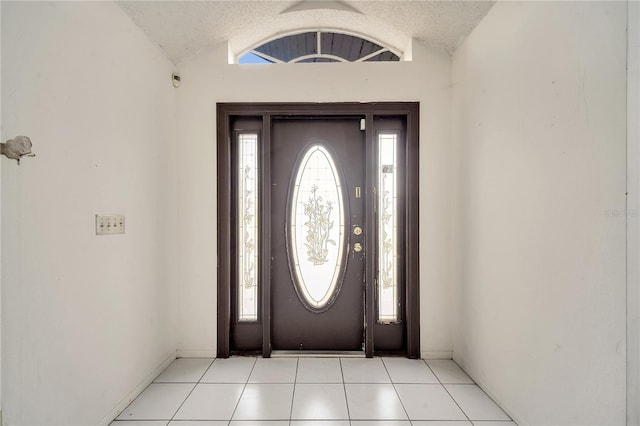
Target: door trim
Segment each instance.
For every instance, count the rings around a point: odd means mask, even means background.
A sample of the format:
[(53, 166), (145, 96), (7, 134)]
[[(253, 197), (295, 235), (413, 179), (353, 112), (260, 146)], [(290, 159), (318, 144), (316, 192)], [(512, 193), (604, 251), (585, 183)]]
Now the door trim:
[[(360, 115), (365, 117), (367, 158), (374, 159), (370, 152), (375, 138), (374, 117), (403, 116), (406, 120), (406, 175), (404, 184), (406, 189), (405, 242), (405, 285), (406, 355), (410, 358), (420, 358), (419, 268), (419, 102), (383, 102), (379, 103), (217, 103), (217, 110), (217, 328), (217, 356), (223, 358), (230, 356), (231, 304), (231, 285), (233, 281), (231, 263), (231, 175), (232, 171), (231, 156), (232, 134), (230, 124), (233, 117), (262, 117), (261, 163), (263, 178), (261, 187), (260, 208), (262, 217), (269, 217), (271, 208), (270, 201), (270, 162), (269, 155), (271, 140), (271, 115), (304, 116), (331, 116)], [(270, 265), (267, 246), (262, 245), (260, 261), (260, 276), (262, 281), (259, 292), (262, 311), (262, 329), (263, 333), (262, 356), (271, 357), (271, 300)], [(372, 358), (374, 352), (373, 327), (375, 323), (375, 253), (371, 253), (366, 257), (365, 272), (365, 355)], [(375, 164), (366, 164), (367, 187), (372, 188)], [(269, 223), (262, 223), (261, 230), (262, 241), (270, 241), (271, 232)], [(374, 229), (373, 215), (367, 215), (367, 229)], [(375, 197), (367, 197), (367, 209), (374, 209)]]

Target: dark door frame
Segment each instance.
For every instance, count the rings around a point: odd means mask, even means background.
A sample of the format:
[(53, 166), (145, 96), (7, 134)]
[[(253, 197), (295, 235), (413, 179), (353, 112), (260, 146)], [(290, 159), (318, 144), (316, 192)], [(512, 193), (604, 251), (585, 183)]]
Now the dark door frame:
[[(230, 254), (232, 246), (230, 221), (232, 208), (231, 192), (232, 172), (231, 154), (232, 138), (231, 120), (235, 117), (262, 117), (261, 152), (268, 153), (271, 147), (271, 116), (361, 116), (365, 118), (367, 158), (373, 160), (371, 153), (375, 137), (373, 117), (398, 116), (406, 118), (406, 176), (404, 184), (406, 193), (405, 230), (405, 262), (404, 267), (405, 287), (406, 355), (410, 358), (420, 358), (419, 266), (419, 102), (384, 102), (380, 103), (217, 103), (217, 269), (217, 356), (223, 358), (230, 356), (231, 304), (231, 284), (233, 280)], [(375, 252), (370, 251), (365, 264), (365, 351), (367, 358), (374, 355), (375, 294)], [(260, 290), (262, 325), (262, 355), (268, 358), (271, 354), (271, 293), (269, 256), (262, 255), (259, 275), (261, 284)], [(263, 155), (261, 164), (263, 179), (260, 211), (263, 217), (269, 217), (271, 209), (269, 194), (270, 159), (268, 155)], [(374, 188), (373, 177), (376, 164), (366, 164), (366, 189)], [(260, 232), (261, 241), (270, 241), (271, 230), (268, 223), (263, 223)], [(367, 197), (366, 206), (367, 211), (375, 211), (375, 197)], [(373, 215), (367, 215), (366, 229), (375, 229)], [(261, 252), (268, 254), (268, 248), (264, 244)]]

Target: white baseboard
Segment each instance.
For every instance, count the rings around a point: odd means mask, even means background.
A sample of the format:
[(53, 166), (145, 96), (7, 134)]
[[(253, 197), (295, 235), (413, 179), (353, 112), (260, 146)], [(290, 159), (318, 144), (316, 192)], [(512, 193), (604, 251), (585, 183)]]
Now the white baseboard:
[(421, 351), (421, 358), (424, 359), (452, 359), (453, 355), (452, 351)]
[(116, 405), (99, 423), (100, 426), (107, 426), (143, 391), (157, 377), (176, 359), (176, 352), (174, 351), (167, 356), (152, 372), (148, 374), (138, 386), (127, 396)]
[(216, 358), (216, 350), (177, 350), (176, 354), (178, 358)]

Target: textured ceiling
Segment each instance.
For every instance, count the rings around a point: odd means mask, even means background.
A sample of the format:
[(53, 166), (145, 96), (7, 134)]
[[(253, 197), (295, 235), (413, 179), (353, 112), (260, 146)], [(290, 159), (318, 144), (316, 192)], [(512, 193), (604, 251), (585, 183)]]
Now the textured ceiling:
[(148, 36), (165, 51), (170, 60), (177, 64), (193, 57), (216, 44), (228, 40), (234, 54), (238, 54), (275, 35), (306, 29), (329, 29), (364, 35), (368, 38), (381, 42), (401, 52), (413, 37), (430, 46), (451, 54), (465, 37), (472, 31), (493, 5), (493, 1), (405, 1), (401, 0), (333, 1), (233, 1), (117, 1), (119, 5)]

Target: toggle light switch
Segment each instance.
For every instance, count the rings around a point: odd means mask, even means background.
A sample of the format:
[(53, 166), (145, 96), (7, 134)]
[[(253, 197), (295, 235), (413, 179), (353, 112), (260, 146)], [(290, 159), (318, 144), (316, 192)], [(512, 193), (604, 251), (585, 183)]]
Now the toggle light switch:
[(96, 235), (125, 234), (125, 220), (124, 215), (114, 214), (106, 215), (100, 214), (96, 214)]

